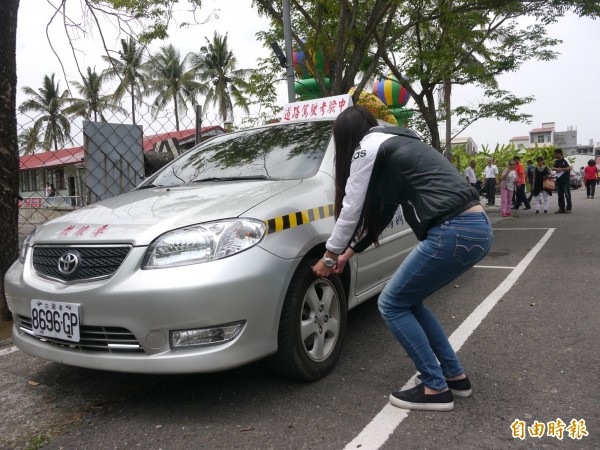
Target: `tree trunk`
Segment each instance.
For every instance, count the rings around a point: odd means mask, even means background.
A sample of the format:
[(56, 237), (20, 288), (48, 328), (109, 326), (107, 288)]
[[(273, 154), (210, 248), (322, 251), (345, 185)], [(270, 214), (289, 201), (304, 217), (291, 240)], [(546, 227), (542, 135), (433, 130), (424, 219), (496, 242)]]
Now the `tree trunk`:
[(18, 208), (17, 203), (19, 172), (19, 163), (17, 137), (16, 106), (16, 41), (17, 19), (19, 0), (3, 0), (0, 9), (0, 62), (0, 215), (2, 219), (0, 223), (0, 320), (10, 320), (10, 313), (7, 306), (4, 283), (4, 276), (10, 266), (16, 259), (18, 255)]
[(445, 147), (444, 154), (448, 160), (452, 161), (451, 138), (452, 140), (451, 109), (451, 97), (452, 83), (448, 81), (444, 81), (444, 91), (445, 119)]
[(425, 96), (426, 102), (422, 100), (422, 105), (420, 105), (420, 110), (427, 125), (430, 133), (431, 141), (431, 145), (439, 151), (443, 153), (443, 149), (441, 148), (441, 144), (438, 123), (437, 112), (435, 106), (435, 99), (432, 89), (426, 89)]
[(132, 119), (133, 125), (136, 125), (135, 104), (135, 99), (134, 94), (135, 90), (133, 84), (131, 86), (131, 99), (132, 115)]
[(176, 130), (179, 131), (179, 125), (178, 108), (177, 95), (176, 91), (173, 95), (174, 104), (174, 108), (176, 124)]

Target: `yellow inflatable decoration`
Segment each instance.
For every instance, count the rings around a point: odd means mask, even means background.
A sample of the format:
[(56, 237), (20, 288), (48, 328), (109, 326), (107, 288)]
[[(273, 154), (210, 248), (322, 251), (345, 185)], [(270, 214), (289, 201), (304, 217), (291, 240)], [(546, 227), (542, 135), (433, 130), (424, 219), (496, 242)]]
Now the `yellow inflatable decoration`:
[[(398, 122), (387, 106), (376, 96), (363, 90), (360, 94), (358, 99), (355, 104), (364, 106), (378, 119), (382, 120), (398, 127)], [(354, 87), (349, 90), (349, 94), (353, 95), (355, 91)]]

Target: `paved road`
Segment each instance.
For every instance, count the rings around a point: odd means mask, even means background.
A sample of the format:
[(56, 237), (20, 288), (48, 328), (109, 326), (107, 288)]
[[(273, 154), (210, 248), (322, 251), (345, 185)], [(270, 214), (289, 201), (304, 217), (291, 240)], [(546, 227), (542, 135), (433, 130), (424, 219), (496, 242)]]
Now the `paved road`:
[[(574, 211), (571, 215), (553, 215), (557, 198), (552, 196), (551, 214), (538, 215), (521, 210), (515, 218), (501, 219), (496, 208), (489, 211), (495, 227), (495, 243), (489, 255), (476, 267), (427, 300), (447, 330), (474, 385), (474, 397), (456, 400), (453, 413), (404, 412), (386, 405), (389, 392), (406, 384), (414, 374), (414, 367), (381, 320), (374, 299), (349, 313), (349, 332), (338, 367), (329, 377), (314, 383), (296, 383), (274, 377), (263, 362), (223, 373), (182, 376), (147, 376), (100, 372), (63, 366), (27, 356), (19, 351), (10, 352), (10, 340), (0, 344), (0, 448), (23, 448), (27, 442), (48, 442), (47, 449), (195, 449), (199, 448), (304, 449), (541, 448), (600, 448), (599, 365), (600, 274), (599, 245), (600, 199), (586, 200), (584, 191), (573, 191)], [(562, 441), (553, 436), (532, 437), (527, 431), (523, 440), (514, 437), (510, 424), (532, 426), (534, 421), (557, 424), (557, 418), (566, 424)], [(566, 429), (574, 419), (572, 430), (589, 433), (580, 440), (570, 438)]]

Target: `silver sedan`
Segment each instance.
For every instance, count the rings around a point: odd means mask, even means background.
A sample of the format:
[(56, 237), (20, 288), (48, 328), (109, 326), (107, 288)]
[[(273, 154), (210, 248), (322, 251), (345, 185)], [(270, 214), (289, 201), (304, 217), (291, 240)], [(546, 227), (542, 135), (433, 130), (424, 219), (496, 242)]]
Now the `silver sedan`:
[(384, 232), (381, 247), (373, 247), (351, 260), (343, 274), (325, 279), (314, 278), (309, 268), (324, 254), (324, 245), (334, 225), (333, 203), (334, 199), (332, 121), (314, 121), (271, 125), (222, 135), (193, 148), (128, 193), (85, 207), (40, 226), (24, 240), (19, 258), (5, 275), (6, 291), (14, 319), (13, 340), (24, 352), (53, 361), (86, 368), (143, 373), (180, 373), (220, 371), (267, 357), (274, 370), (285, 377), (306, 380), (318, 379), (333, 369), (343, 344), (348, 310), (378, 293), (417, 240), (399, 212)]

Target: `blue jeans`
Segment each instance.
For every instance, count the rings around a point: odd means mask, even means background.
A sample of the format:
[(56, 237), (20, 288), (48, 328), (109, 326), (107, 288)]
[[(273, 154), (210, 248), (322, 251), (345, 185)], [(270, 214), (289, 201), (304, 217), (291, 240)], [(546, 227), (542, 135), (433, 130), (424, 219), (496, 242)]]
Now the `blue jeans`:
[(421, 380), (423, 384), (432, 389), (440, 391), (447, 387), (446, 378), (461, 375), (464, 371), (439, 322), (430, 310), (423, 304), (423, 300), (479, 262), (488, 253), (493, 241), (491, 224), (484, 212), (465, 212), (429, 230), (426, 240), (420, 242), (399, 267), (380, 295), (378, 302), (379, 309), (386, 323), (421, 373)]

